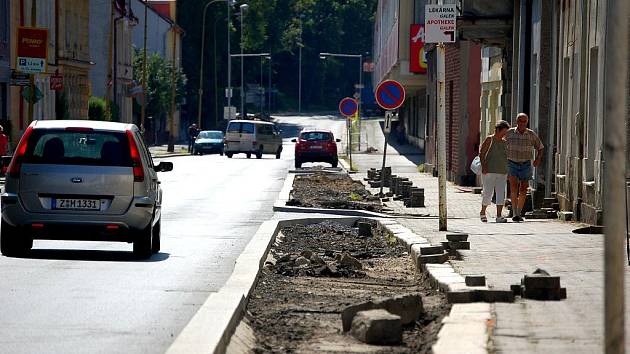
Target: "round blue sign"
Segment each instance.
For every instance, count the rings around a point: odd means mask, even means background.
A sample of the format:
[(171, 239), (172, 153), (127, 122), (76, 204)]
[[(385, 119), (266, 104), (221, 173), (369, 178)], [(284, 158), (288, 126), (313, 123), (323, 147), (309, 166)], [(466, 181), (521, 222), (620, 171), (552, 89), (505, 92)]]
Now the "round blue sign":
[(394, 110), (400, 107), (404, 103), (405, 97), (405, 90), (403, 86), (396, 81), (392, 80), (385, 80), (378, 85), (376, 89), (376, 93), (375, 97), (377, 102), (383, 109), (388, 110)]
[(357, 101), (351, 98), (347, 97), (343, 99), (342, 99), (339, 104), (339, 109), (340, 113), (346, 117), (351, 117), (355, 115), (358, 110), (358, 106)]

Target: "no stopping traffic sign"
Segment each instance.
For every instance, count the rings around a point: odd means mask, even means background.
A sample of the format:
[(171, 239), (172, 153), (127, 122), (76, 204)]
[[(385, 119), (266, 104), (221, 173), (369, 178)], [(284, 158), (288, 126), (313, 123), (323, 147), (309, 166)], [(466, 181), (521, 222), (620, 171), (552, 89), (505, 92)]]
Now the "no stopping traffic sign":
[(375, 94), (376, 100), (379, 106), (386, 110), (394, 110), (400, 107), (404, 103), (405, 97), (405, 89), (401, 84), (394, 80), (385, 80), (378, 85), (376, 89)]
[(343, 99), (342, 99), (339, 104), (339, 110), (342, 115), (346, 117), (351, 117), (355, 115), (358, 110), (358, 106), (357, 101), (351, 98), (347, 97)]

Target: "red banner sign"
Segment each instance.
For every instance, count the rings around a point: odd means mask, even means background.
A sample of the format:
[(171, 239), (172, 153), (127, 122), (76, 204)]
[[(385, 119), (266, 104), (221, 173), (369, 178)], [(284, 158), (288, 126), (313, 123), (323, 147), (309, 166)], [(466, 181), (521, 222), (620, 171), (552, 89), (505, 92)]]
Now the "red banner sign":
[(50, 89), (53, 90), (58, 91), (62, 91), (64, 87), (64, 84), (63, 75), (60, 74), (56, 72), (56, 73), (50, 76)]
[(410, 72), (424, 74), (426, 74), (428, 67), (424, 47), (424, 25), (420, 24), (412, 24), (410, 31)]
[(17, 31), (17, 57), (47, 59), (48, 37), (48, 29), (42, 28), (19, 27)]

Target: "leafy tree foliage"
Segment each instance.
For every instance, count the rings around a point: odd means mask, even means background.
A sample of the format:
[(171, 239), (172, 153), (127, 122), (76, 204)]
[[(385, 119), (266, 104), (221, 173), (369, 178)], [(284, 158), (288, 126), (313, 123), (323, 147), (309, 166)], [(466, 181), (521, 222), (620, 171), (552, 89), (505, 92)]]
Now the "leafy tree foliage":
[[(359, 68), (358, 59), (331, 58), (324, 61), (319, 58), (319, 52), (330, 52), (368, 55), (372, 47), (373, 18), (377, 0), (239, 0), (233, 9), (230, 21), (232, 54), (240, 52), (240, 19), (238, 15), (240, 4), (247, 2), (249, 6), (244, 18), (244, 53), (272, 52), (273, 71), (272, 76), (274, 87), (279, 90), (277, 110), (296, 110), (298, 93), (298, 48), (302, 46), (302, 109), (334, 109), (340, 98), (353, 95), (353, 85), (358, 82)], [(209, 6), (206, 22), (206, 40), (204, 60), (204, 93), (202, 105), (204, 119), (213, 123), (215, 111), (215, 97), (219, 97), (217, 107), (225, 106), (224, 89), (227, 85), (227, 25), (226, 21), (227, 7), (225, 2), (220, 1)], [(188, 115), (195, 116), (197, 105), (203, 6), (211, 0), (178, 0), (177, 7), (178, 22), (185, 30), (183, 53), (183, 64), (186, 75), (190, 80), (187, 93)], [(245, 58), (245, 82), (257, 85), (260, 81), (260, 62), (258, 58)], [(232, 85), (235, 89), (233, 104), (238, 106), (238, 87), (240, 83), (240, 58), (233, 58)], [(267, 87), (268, 62), (263, 62), (263, 84)], [(213, 90), (215, 65), (219, 83), (217, 91)]]

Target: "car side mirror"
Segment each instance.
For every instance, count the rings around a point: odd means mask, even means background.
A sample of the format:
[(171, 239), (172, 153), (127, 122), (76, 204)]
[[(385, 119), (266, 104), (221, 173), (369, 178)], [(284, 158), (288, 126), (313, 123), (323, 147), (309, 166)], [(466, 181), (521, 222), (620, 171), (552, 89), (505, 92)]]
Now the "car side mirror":
[(293, 139), (290, 141), (296, 143), (297, 141), (297, 139)]
[(173, 164), (172, 162), (168, 162), (165, 161), (161, 162), (156, 166), (154, 168), (156, 172), (168, 172), (173, 170)]
[(338, 138), (334, 140), (337, 142), (341, 142), (341, 139)]

